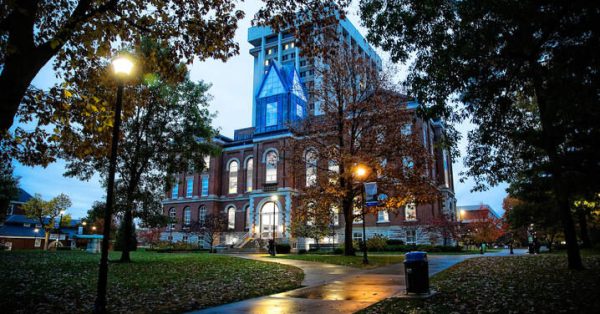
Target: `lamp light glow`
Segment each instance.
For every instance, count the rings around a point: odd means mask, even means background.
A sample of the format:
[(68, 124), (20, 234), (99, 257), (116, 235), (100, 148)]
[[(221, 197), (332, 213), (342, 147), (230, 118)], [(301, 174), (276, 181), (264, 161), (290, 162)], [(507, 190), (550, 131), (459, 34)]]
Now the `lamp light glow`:
[(357, 165), (355, 169), (355, 174), (358, 178), (362, 178), (362, 177), (366, 176), (367, 172), (367, 171), (366, 167), (362, 165)]
[(131, 74), (134, 65), (131, 59), (125, 56), (119, 56), (112, 60), (112, 63), (113, 71), (116, 75), (121, 76), (127, 76)]
[(277, 201), (278, 200), (278, 196), (276, 195), (272, 195), (271, 198), (272, 201)]

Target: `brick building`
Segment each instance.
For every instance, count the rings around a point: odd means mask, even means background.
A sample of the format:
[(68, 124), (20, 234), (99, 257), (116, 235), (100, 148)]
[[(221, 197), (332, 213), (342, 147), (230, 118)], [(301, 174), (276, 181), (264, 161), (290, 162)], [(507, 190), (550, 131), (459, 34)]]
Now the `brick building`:
[[(265, 28), (250, 28), (249, 41), (259, 47), (250, 51), (255, 60), (255, 70), (253, 103), (253, 127), (235, 130), (233, 138), (220, 136), (214, 141), (222, 147), (222, 155), (206, 157), (207, 168), (203, 173), (180, 174), (177, 183), (163, 201), (164, 213), (176, 221), (165, 229), (161, 236), (163, 240), (202, 243), (203, 239), (186, 228), (194, 222), (202, 222), (208, 213), (222, 213), (228, 218), (229, 230), (221, 236), (220, 242), (236, 245), (244, 245), (250, 239), (269, 239), (275, 234), (278, 242), (289, 242), (293, 249), (306, 249), (312, 240), (293, 238), (289, 231), (291, 220), (302, 185), (292, 178), (292, 166), (281, 149), (292, 135), (286, 125), (310, 114), (320, 114), (309, 102), (304, 86), (308, 75), (300, 76), (305, 70), (300, 58), (298, 48), (290, 44), (285, 49), (287, 41), (293, 42), (291, 37), (284, 33), (276, 34)], [(436, 162), (430, 174), (443, 196), (443, 201), (427, 204), (411, 204), (399, 209), (397, 214), (384, 212), (366, 217), (367, 237), (377, 234), (411, 243), (432, 243), (428, 223), (432, 218), (443, 213), (452, 219), (456, 219), (452, 166), (448, 152), (434, 145), (444, 137), (444, 127), (441, 121), (423, 120), (415, 116), (410, 132), (419, 132), (423, 144), (432, 152)], [(367, 52), (362, 54), (374, 59), (377, 64), (381, 62), (378, 56), (348, 21), (343, 21), (341, 36), (348, 36), (350, 43)], [(343, 220), (341, 215), (331, 223), (335, 234), (323, 242), (343, 242)], [(356, 224), (355, 238), (362, 238), (361, 224)], [(406, 102), (409, 110), (416, 108), (416, 102)], [(287, 54), (293, 54), (294, 62)]]

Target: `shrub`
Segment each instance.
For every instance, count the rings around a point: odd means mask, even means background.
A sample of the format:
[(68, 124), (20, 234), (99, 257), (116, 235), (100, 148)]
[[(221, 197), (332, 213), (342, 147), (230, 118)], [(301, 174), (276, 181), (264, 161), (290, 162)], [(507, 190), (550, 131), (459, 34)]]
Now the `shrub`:
[(386, 240), (387, 245), (404, 245), (404, 241), (395, 239), (390, 239)]
[(281, 244), (276, 244), (276, 252), (280, 254), (289, 254), (291, 250), (291, 248), (289, 244), (283, 243)]
[(387, 244), (387, 238), (383, 236), (379, 235), (375, 235), (367, 240), (367, 247), (368, 251), (383, 251), (385, 248)]
[(300, 255), (305, 254), (307, 253), (307, 250), (305, 249), (300, 249), (298, 252), (298, 254), (302, 254)]

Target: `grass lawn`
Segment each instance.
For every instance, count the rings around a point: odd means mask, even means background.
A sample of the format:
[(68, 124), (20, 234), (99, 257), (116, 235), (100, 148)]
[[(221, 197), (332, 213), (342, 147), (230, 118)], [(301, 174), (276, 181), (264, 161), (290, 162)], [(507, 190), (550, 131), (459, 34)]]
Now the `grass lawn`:
[(427, 300), (387, 299), (360, 312), (363, 313), (541, 313), (600, 313), (600, 256), (584, 257), (584, 263), (588, 269), (581, 271), (572, 271), (567, 269), (566, 256), (550, 255), (537, 255), (534, 256), (486, 257), (470, 259), (432, 277), (432, 287), (439, 293)]
[(309, 261), (340, 265), (352, 267), (369, 269), (396, 263), (400, 263), (404, 261), (404, 256), (393, 255), (385, 256), (374, 256), (368, 255), (369, 265), (362, 264), (363, 258), (358, 252), (356, 256), (330, 255), (320, 254), (304, 254), (300, 255), (292, 254), (287, 255), (279, 254), (274, 258), (279, 258), (299, 260)]
[[(153, 313), (177, 313), (283, 291), (299, 287), (304, 275), (300, 269), (289, 266), (248, 260), (239, 258), (201, 253), (175, 254), (147, 252), (132, 252), (132, 264), (109, 264), (108, 311), (113, 313), (122, 312)], [(48, 313), (91, 313), (95, 298), (99, 256), (83, 252), (52, 252), (30, 251), (28, 252), (0, 252), (0, 311), (4, 313), (20, 312), (25, 313), (35, 312)], [(120, 253), (111, 253), (111, 259), (117, 259)]]

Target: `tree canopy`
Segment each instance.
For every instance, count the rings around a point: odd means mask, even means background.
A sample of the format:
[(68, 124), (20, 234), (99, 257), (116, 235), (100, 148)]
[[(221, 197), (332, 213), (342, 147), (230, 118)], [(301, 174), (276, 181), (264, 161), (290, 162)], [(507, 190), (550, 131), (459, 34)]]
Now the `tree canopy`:
[[(514, 179), (514, 167), (528, 168), (528, 158), (522, 158), (523, 147), (532, 147), (545, 164), (560, 211), (568, 247), (570, 268), (582, 268), (577, 246), (569, 202), (570, 197), (584, 187), (575, 183), (582, 178), (597, 177), (600, 172), (600, 153), (594, 146), (600, 139), (599, 117), (600, 57), (596, 52), (600, 46), (599, 4), (585, 1), (510, 1), (494, 2), (442, 0), (433, 2), (412, 0), (400, 1), (374, 0), (361, 0), (361, 19), (369, 29), (368, 39), (390, 52), (395, 61), (412, 61), (408, 81), (411, 91), (429, 112), (456, 120), (467, 117), (478, 127), (469, 134), (468, 175), (475, 177), (479, 188)], [(594, 183), (584, 188), (599, 189)], [(535, 128), (521, 127), (533, 122)]]

